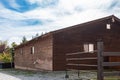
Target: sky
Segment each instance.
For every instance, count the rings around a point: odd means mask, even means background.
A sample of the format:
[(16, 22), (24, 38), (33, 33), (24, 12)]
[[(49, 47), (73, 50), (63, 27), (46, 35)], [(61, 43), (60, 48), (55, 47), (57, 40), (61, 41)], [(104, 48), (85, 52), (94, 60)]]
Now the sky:
[(120, 18), (120, 0), (0, 0), (0, 40), (7, 40), (9, 45), (13, 42), (15, 42), (18, 44), (20, 43), (24, 35), (28, 40), (32, 39), (32, 36), (34, 36), (38, 33), (39, 35), (43, 33), (48, 33), (48, 32), (56, 30), (74, 25), (86, 22), (93, 20), (111, 15), (115, 15), (116, 17)]

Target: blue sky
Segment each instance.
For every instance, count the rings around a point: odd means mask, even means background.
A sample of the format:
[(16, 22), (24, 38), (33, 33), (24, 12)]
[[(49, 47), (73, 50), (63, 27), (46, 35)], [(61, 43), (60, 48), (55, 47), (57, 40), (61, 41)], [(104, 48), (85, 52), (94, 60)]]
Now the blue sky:
[(28, 40), (32, 39), (32, 35), (33, 36), (37, 33), (41, 34), (43, 32), (48, 32), (59, 29), (67, 27), (73, 25), (89, 21), (103, 17), (111, 15), (113, 15), (113, 14), (119, 18), (120, 18), (120, 0), (0, 0), (0, 40), (8, 40), (9, 44), (12, 42), (20, 43), (23, 36), (26, 36)]

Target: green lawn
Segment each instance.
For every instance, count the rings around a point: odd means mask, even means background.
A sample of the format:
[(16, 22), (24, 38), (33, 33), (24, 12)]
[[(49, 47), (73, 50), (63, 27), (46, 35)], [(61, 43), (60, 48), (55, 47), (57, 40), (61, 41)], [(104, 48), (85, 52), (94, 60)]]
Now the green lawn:
[[(104, 80), (120, 80), (120, 76), (116, 76), (112, 77), (113, 76), (109, 77), (104, 77)], [(98, 80), (96, 79), (90, 79), (93, 80)]]

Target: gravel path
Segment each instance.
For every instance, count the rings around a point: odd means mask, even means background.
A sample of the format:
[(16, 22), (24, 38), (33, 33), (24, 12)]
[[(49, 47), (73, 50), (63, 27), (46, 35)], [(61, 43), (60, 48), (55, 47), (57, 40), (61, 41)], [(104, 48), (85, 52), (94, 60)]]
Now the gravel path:
[[(65, 77), (65, 72), (64, 71), (60, 72), (35, 72), (27, 71), (17, 70), (11, 69), (13, 70), (7, 69), (8, 70), (4, 69), (6, 70), (0, 70), (0, 80), (66, 80), (64, 77)], [(81, 75), (79, 76), (83, 79), (81, 80), (85, 80), (95, 77), (95, 73), (87, 72), (88, 73), (83, 72), (79, 74)], [(76, 72), (68, 72), (69, 76), (70, 74), (70, 79), (67, 80), (71, 80), (75, 80), (76, 79), (75, 78), (79, 78), (78, 77)], [(77, 79), (76, 80), (80, 80), (81, 79)]]

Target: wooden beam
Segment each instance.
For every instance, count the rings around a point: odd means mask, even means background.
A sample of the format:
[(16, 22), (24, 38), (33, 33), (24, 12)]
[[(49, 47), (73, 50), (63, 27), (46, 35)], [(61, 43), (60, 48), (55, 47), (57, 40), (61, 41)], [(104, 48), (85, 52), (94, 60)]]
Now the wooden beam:
[(80, 52), (70, 53), (65, 54), (67, 55), (74, 55), (87, 53), (92, 53), (90, 54), (97, 52), (97, 50), (93, 50), (95, 51), (87, 52)]
[(97, 65), (93, 65), (87, 64), (75, 64), (69, 63), (66, 65), (77, 66), (88, 66), (97, 67)]
[(70, 69), (70, 68), (66, 70), (71, 71), (75, 71), (79, 69)]
[(77, 52), (75, 53), (68, 53), (65, 55), (74, 55), (87, 53), (89, 52)]
[(103, 62), (103, 66), (120, 66), (120, 62)]
[(105, 52), (101, 55), (104, 56), (120, 56), (120, 52)]
[(66, 59), (67, 61), (72, 60), (90, 60), (97, 59), (97, 57), (93, 57), (89, 58), (68, 58)]

